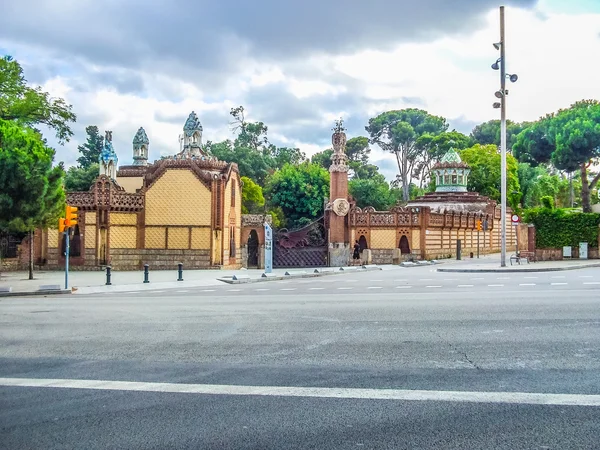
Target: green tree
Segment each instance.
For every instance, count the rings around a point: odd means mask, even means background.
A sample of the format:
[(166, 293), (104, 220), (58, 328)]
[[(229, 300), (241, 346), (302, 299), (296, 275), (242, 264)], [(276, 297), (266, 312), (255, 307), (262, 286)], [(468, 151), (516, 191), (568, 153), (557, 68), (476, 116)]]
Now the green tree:
[(395, 155), (397, 161), (402, 188), (404, 201), (408, 201), (410, 197), (409, 186), (411, 182), (414, 168), (423, 157), (429, 147), (417, 145), (418, 139), (424, 135), (436, 135), (446, 131), (448, 126), (444, 118), (431, 115), (424, 110), (409, 109), (389, 111), (370, 119), (366, 130), (369, 134), (371, 143), (379, 145), (382, 149)]
[[(467, 187), (469, 191), (477, 192), (498, 202), (500, 201), (501, 193), (501, 156), (495, 145), (484, 145), (476, 144), (475, 146), (461, 151), (460, 155), (463, 161), (469, 165), (471, 169)], [(518, 174), (518, 161), (511, 155), (507, 153), (507, 200), (509, 205), (514, 209), (518, 208), (521, 196)]]
[(265, 203), (262, 187), (257, 184), (251, 179), (247, 177), (241, 177), (242, 185), (242, 214), (255, 214), (263, 212)]
[(346, 143), (346, 148), (345, 152), (350, 162), (354, 162), (358, 163), (367, 164), (371, 150), (369, 147), (369, 140), (367, 137), (359, 136), (348, 139)]
[(377, 211), (387, 211), (397, 203), (401, 196), (401, 190), (392, 188), (391, 189), (390, 185), (380, 173), (375, 176), (365, 179), (354, 179), (349, 181), (349, 192), (356, 202), (357, 206), (362, 208), (368, 206), (374, 207)]
[(285, 164), (297, 165), (301, 163), (306, 160), (306, 155), (298, 148), (281, 147), (277, 147), (274, 145), (270, 145), (268, 149), (268, 155), (271, 165), (273, 169), (278, 169), (282, 168)]
[(99, 163), (91, 164), (86, 170), (85, 168), (71, 167), (67, 170), (65, 177), (65, 187), (66, 191), (71, 192), (88, 191), (93, 185), (99, 174)]
[(315, 153), (311, 158), (311, 162), (320, 166), (328, 170), (332, 163), (331, 158), (333, 154), (333, 149), (328, 149), (323, 151)]
[(550, 162), (559, 170), (569, 172), (579, 171), (581, 179), (581, 195), (583, 212), (591, 212), (591, 201), (590, 194), (600, 180), (600, 173), (592, 175), (593, 179), (589, 180), (589, 170), (600, 156), (600, 103), (595, 100), (585, 100), (577, 102), (567, 109), (560, 110), (555, 114), (548, 115), (537, 123), (521, 132), (518, 136), (514, 148), (515, 155), (523, 162), (544, 163)]
[(21, 124), (32, 127), (42, 124), (55, 131), (60, 144), (68, 141), (73, 134), (69, 124), (76, 120), (76, 116), (72, 111), (72, 106), (67, 104), (62, 98), (52, 98), (49, 93), (42, 91), (41, 87), (28, 87), (20, 64), (9, 56), (4, 56), (0, 61), (0, 119), (10, 121), (17, 121)]
[(329, 172), (320, 166), (307, 162), (295, 166), (288, 164), (276, 172), (270, 177), (265, 189), (271, 208), (280, 207), (287, 221), (286, 227), (296, 227), (302, 218), (313, 220), (323, 214), (324, 202), (329, 196)]
[(205, 150), (213, 156), (222, 161), (237, 163), (241, 176), (245, 176), (254, 180), (260, 185), (264, 185), (266, 178), (272, 171), (272, 166), (268, 157), (262, 151), (256, 150), (250, 147), (241, 145), (236, 141), (227, 140), (222, 142), (214, 143), (208, 141), (205, 146)]
[[(62, 165), (53, 166), (55, 151), (45, 145), (40, 134), (36, 131), (16, 123), (0, 119), (0, 229), (23, 232), (29, 232), (31, 237), (35, 228), (56, 225), (58, 218), (65, 205), (65, 194), (62, 186), (64, 173)], [(33, 262), (32, 253), (30, 251), (29, 278), (33, 280)]]
[[(474, 127), (470, 136), (474, 142), (483, 145), (492, 145), (501, 146), (501, 120), (490, 120)], [(507, 120), (507, 148), (511, 150), (516, 140), (516, 135), (532, 124), (525, 122), (521, 123), (517, 123)]]
[(97, 126), (88, 126), (86, 129), (87, 138), (84, 144), (78, 146), (78, 150), (81, 155), (77, 160), (80, 168), (87, 169), (93, 164), (98, 164), (100, 155), (104, 145), (104, 138), (100, 134)]

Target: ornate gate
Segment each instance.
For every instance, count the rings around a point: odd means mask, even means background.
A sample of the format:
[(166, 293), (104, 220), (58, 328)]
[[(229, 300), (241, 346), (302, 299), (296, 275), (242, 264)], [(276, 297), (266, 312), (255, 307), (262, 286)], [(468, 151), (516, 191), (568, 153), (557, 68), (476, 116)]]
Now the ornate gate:
[(322, 267), (328, 265), (328, 245), (327, 232), (323, 216), (307, 226), (295, 231), (289, 231), (286, 229), (276, 231), (274, 235), (273, 258), (273, 267), (281, 268), (304, 267)]

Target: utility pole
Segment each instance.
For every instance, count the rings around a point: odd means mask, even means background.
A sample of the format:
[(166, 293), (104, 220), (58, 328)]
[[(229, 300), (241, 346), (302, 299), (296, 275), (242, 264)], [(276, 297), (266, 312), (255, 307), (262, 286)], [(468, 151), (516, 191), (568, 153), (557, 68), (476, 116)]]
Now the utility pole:
[(506, 242), (507, 186), (506, 161), (506, 96), (506, 71), (505, 50), (506, 52), (505, 32), (504, 6), (500, 6), (500, 62), (501, 90), (502, 94), (501, 101), (501, 267), (506, 267)]

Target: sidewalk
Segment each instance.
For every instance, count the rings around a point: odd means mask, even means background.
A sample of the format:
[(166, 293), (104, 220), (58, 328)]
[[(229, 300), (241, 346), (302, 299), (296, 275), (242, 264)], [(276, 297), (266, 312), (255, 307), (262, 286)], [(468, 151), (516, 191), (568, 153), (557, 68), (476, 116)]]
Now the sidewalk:
[(149, 283), (143, 283), (144, 277), (143, 271), (112, 271), (111, 278), (111, 285), (106, 285), (106, 271), (75, 271), (69, 272), (69, 289), (65, 291), (65, 271), (34, 271), (34, 280), (28, 280), (28, 272), (3, 272), (0, 278), (0, 297), (10, 295), (36, 295), (64, 293), (83, 294), (89, 294), (107, 292), (120, 292), (198, 287), (222, 285), (226, 283), (244, 283), (262, 281), (272, 281), (292, 277), (323, 276), (331, 276), (337, 274), (351, 273), (361, 270), (382, 270), (376, 266), (364, 268), (358, 266), (341, 268), (337, 267), (325, 268), (275, 269), (268, 277), (263, 277), (264, 269), (214, 270), (183, 270), (183, 281), (177, 281), (178, 275), (177, 270), (157, 271), (149, 271)]
[(511, 253), (507, 253), (506, 258), (506, 267), (500, 267), (501, 255), (499, 254), (486, 255), (479, 258), (467, 258), (460, 261), (455, 260), (442, 260), (444, 265), (436, 270), (440, 272), (484, 273), (515, 272), (543, 272), (573, 270), (594, 267), (600, 267), (600, 260), (578, 260), (580, 259), (568, 260), (550, 261), (534, 262), (517, 264), (514, 260), (511, 265), (510, 259)]

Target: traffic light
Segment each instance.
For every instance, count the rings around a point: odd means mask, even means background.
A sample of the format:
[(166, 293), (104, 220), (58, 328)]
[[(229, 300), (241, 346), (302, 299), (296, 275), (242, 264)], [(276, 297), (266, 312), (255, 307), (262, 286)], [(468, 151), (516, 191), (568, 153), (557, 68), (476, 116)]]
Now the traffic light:
[(482, 229), (482, 222), (481, 220), (477, 220), (476, 223), (476, 227), (478, 231), (481, 231)]
[(76, 226), (78, 222), (77, 221), (78, 216), (77, 214), (78, 208), (67, 205), (66, 208), (65, 223), (66, 227), (72, 227)]
[(66, 225), (66, 220), (63, 218), (59, 218), (59, 224), (58, 229), (60, 233), (63, 233), (65, 231)]

